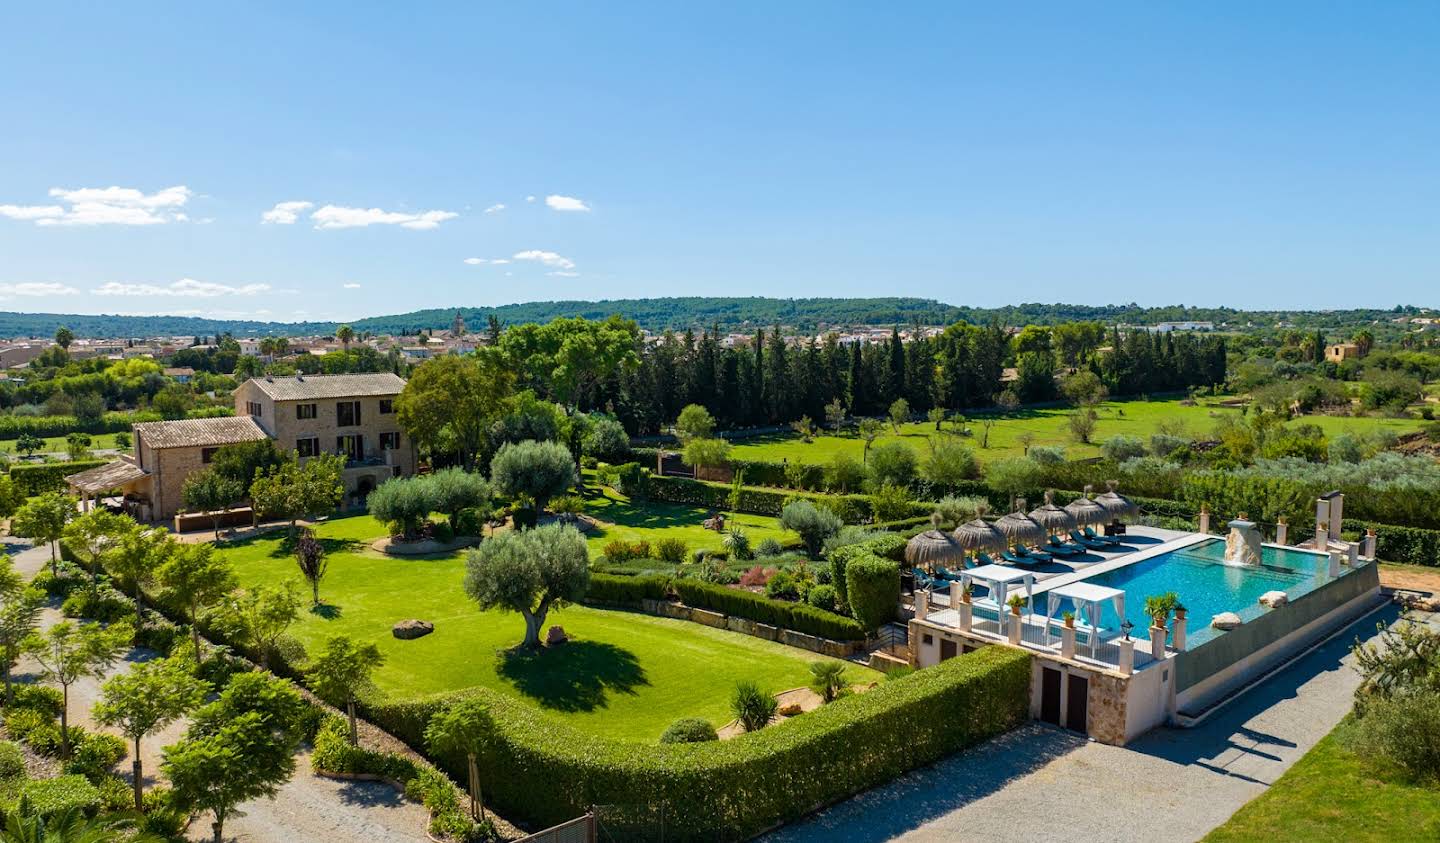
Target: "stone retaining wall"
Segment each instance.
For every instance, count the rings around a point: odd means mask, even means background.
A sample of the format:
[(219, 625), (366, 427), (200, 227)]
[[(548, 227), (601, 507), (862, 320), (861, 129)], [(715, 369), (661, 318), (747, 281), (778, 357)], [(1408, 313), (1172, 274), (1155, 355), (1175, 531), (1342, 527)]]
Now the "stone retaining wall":
[(682, 603), (648, 598), (641, 601), (641, 610), (648, 614), (694, 622), (717, 629), (724, 629), (838, 658), (847, 658), (864, 650), (864, 642), (856, 641), (842, 642), (761, 623), (704, 609), (694, 608)]

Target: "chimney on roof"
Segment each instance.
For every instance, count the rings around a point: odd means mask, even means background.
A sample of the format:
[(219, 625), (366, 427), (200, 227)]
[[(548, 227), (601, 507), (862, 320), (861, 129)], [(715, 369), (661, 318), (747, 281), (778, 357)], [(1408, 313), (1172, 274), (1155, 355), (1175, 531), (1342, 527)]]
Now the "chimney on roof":
[(272, 382), (273, 384), (273, 377), (271, 374), (267, 373), (265, 376), (265, 380), (268, 382)]
[(302, 373), (297, 372), (296, 376), (296, 380), (299, 382), (303, 382), (304, 378)]

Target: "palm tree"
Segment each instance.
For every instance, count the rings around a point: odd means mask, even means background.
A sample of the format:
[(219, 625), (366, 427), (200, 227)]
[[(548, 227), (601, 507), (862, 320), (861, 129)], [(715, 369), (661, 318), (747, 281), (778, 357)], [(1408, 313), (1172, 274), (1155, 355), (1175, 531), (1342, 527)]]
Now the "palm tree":
[(0, 813), (0, 843), (102, 843), (122, 839), (137, 843), (162, 843), (163, 837), (139, 830), (139, 816), (130, 814), (111, 814), (104, 817), (88, 817), (77, 808), (67, 808), (50, 815), (48, 819), (30, 812), (30, 806), (22, 799), (21, 804), (13, 811)]
[(342, 344), (344, 350), (348, 351), (349, 345), (353, 341), (355, 334), (354, 330), (348, 325), (340, 325), (336, 331), (336, 337)]

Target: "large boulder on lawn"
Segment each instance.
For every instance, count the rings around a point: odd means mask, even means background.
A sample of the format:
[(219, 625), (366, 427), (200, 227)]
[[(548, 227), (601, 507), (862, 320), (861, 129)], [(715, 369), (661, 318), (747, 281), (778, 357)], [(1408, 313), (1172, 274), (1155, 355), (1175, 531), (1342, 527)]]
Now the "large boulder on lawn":
[(1242, 621), (1238, 614), (1231, 612), (1225, 612), (1213, 616), (1210, 626), (1219, 630), (1231, 630), (1237, 628), (1242, 625)]
[(568, 636), (562, 626), (555, 625), (548, 628), (545, 642), (546, 646), (553, 646), (565, 643), (569, 640)]
[(392, 629), (393, 636), (399, 639), (406, 640), (416, 639), (429, 634), (434, 631), (434, 624), (426, 621), (411, 619), (396, 623)]

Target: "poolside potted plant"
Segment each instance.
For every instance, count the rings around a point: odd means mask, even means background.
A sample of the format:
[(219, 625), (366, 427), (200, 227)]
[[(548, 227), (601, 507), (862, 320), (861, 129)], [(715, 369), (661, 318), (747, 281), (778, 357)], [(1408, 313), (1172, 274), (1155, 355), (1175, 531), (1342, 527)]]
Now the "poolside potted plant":
[(1182, 604), (1177, 601), (1174, 605), (1173, 609), (1176, 620), (1185, 620), (1188, 615), (1188, 609)]
[(973, 583), (968, 580), (962, 584), (961, 591), (961, 599), (963, 603), (970, 604), (972, 601)]
[(1012, 615), (1016, 617), (1020, 617), (1023, 608), (1026, 602), (1022, 595), (1016, 594), (1010, 596), (1007, 603), (1011, 610)]
[(1166, 640), (1168, 636), (1168, 622), (1171, 613), (1179, 602), (1178, 597), (1173, 591), (1162, 594), (1146, 596), (1144, 605), (1145, 611), (1152, 621), (1150, 632), (1151, 650), (1152, 657), (1158, 660), (1164, 658)]
[(1064, 624), (1067, 629), (1074, 629), (1075, 615), (1073, 611), (1067, 611), (1061, 614)]

